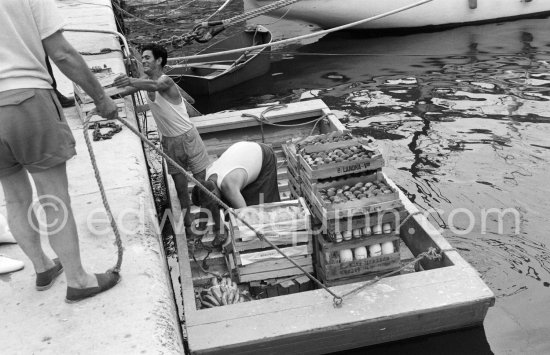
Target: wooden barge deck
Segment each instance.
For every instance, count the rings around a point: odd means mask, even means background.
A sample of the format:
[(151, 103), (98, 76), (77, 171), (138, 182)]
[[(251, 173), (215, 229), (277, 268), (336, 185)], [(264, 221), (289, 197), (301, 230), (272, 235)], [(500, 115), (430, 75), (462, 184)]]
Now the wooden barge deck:
[[(415, 257), (432, 246), (442, 251), (442, 261), (423, 263), (424, 271), (404, 274), (386, 278), (345, 299), (341, 308), (334, 308), (332, 296), (321, 289), (207, 309), (196, 309), (194, 287), (204, 281), (204, 277), (193, 264), (182, 228), (176, 228), (176, 233), (187, 341), (191, 354), (312, 354), (325, 353), (361, 347), (481, 324), (488, 310), (495, 302), (494, 295), (478, 274), (442, 236), (418, 210), (402, 192), (398, 193), (408, 213), (413, 214), (400, 228), (400, 238)], [(217, 113), (194, 119), (211, 156), (215, 157), (233, 142), (240, 140), (263, 140), (257, 119), (242, 116), (243, 112), (259, 116), (266, 108), (258, 108), (253, 110)], [(343, 126), (320, 99), (290, 104), (281, 110), (272, 111), (265, 116), (272, 122), (299, 123), (325, 115), (329, 124), (321, 129), (344, 130)], [(310, 133), (313, 125), (290, 129), (263, 125), (263, 138), (277, 150), (288, 139)], [(282, 198), (288, 198), (285, 166), (281, 166), (279, 174)], [(173, 213), (180, 214), (179, 205), (171, 179), (168, 179)], [(343, 294), (357, 287), (361, 282), (331, 287), (338, 294)], [(396, 185), (386, 176), (391, 186), (399, 191)], [(219, 269), (224, 267), (222, 262), (214, 263)]]

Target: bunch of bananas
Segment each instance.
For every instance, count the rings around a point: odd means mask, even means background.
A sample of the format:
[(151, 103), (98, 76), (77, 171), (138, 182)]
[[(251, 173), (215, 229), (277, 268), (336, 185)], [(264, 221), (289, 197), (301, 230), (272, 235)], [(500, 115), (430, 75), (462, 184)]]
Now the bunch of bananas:
[(209, 308), (242, 302), (250, 300), (245, 294), (241, 293), (236, 283), (231, 280), (228, 276), (227, 278), (222, 278), (220, 282), (215, 278), (212, 279), (213, 286), (202, 291), (200, 295), (201, 308)]

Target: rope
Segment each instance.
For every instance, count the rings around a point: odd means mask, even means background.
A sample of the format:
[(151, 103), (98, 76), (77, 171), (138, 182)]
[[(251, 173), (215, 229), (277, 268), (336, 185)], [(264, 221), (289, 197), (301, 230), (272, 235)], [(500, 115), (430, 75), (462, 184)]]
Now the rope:
[(310, 273), (301, 266), (295, 261), (284, 253), (281, 249), (266, 238), (261, 232), (257, 230), (245, 220), (238, 215), (235, 211), (205, 187), (190, 173), (183, 169), (180, 165), (158, 148), (151, 142), (140, 132), (127, 121), (122, 118), (118, 117), (116, 118), (127, 127), (143, 141), (160, 155), (173, 165), (191, 181), (219, 205), (230, 213), (256, 234), (258, 238), (268, 244), (280, 254), (289, 261), (311, 280), (330, 294), (335, 298), (339, 296), (322, 283)]
[(84, 129), (84, 136), (92, 164), (94, 172), (95, 177), (100, 191), (101, 197), (103, 204), (108, 216), (111, 226), (115, 235), (115, 244), (117, 247), (117, 260), (116, 264), (112, 269), (113, 272), (118, 273), (121, 271), (120, 270), (123, 258), (123, 248), (121, 239), (117, 224), (116, 223), (109, 205), (107, 199), (105, 191), (96, 161), (95, 155), (92, 146), (88, 133), (90, 120), (93, 114), (89, 113), (86, 118), (83, 129)]
[(208, 21), (213, 17), (227, 6), (232, 0), (226, 0), (219, 8), (205, 19), (202, 21), (199, 22), (204, 22)]
[(280, 0), (264, 6), (242, 14), (233, 17), (222, 21), (226, 27), (240, 23), (252, 18), (256, 17), (269, 12), (280, 8), (285, 7), (300, 1), (301, 0)]
[(283, 40), (273, 42), (259, 45), (212, 53), (207, 53), (198, 55), (170, 58), (171, 61), (176, 60), (181, 60), (209, 58), (209, 57), (216, 56), (223, 54), (228, 54), (239, 53), (244, 51), (261, 49), (272, 46), (285, 44), (303, 40), (306, 39), (320, 36), (345, 29), (369, 22), (395, 14), (427, 3), (434, 0), (421, 0), (421, 1), (378, 15), (372, 17), (336, 27), (329, 29), (316, 32)]
[(384, 274), (378, 277), (377, 276), (373, 279), (366, 282), (362, 285), (345, 293), (341, 296), (337, 298), (334, 298), (333, 302), (335, 307), (340, 307), (342, 303), (344, 298), (354, 294), (362, 290), (367, 287), (372, 285), (378, 282), (384, 278), (391, 276), (398, 273), (419, 261), (425, 258), (432, 260), (439, 260), (442, 258), (442, 254), (435, 249), (437, 248), (431, 247), (425, 252), (421, 253), (413, 260), (404, 265), (400, 268)]

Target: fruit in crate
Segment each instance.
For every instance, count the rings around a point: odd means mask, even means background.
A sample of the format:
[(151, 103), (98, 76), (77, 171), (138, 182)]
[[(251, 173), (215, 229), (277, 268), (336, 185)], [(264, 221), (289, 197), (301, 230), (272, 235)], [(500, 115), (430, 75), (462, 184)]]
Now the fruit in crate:
[(352, 162), (358, 160), (363, 160), (371, 158), (377, 153), (361, 144), (357, 144), (343, 148), (337, 148), (327, 151), (307, 153), (302, 153), (303, 157), (310, 166), (319, 166), (319, 165), (345, 162)]
[(202, 290), (198, 296), (201, 304), (201, 308), (210, 308), (249, 301), (251, 298), (247, 294), (240, 291), (237, 284), (229, 278), (222, 278), (221, 282), (218, 283), (217, 279), (213, 277), (212, 282), (213, 285), (210, 288)]
[(364, 200), (380, 195), (393, 193), (392, 188), (382, 181), (378, 182), (359, 182), (352, 186), (346, 185), (335, 186), (319, 189), (319, 193), (321, 198), (324, 203), (329, 204), (345, 203), (349, 201)]
[[(306, 146), (323, 144), (337, 142), (354, 139), (350, 133), (344, 134), (340, 134), (336, 132), (332, 132), (334, 133), (326, 134), (309, 136), (306, 138), (296, 143), (296, 148), (298, 152)], [(370, 143), (374, 141), (371, 137), (367, 138), (367, 142)]]

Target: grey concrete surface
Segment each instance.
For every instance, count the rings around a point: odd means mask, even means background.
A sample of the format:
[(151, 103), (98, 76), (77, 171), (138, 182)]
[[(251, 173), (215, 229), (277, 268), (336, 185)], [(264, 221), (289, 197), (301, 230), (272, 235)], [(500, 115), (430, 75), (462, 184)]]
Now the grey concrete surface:
[[(111, 139), (92, 143), (109, 202), (120, 229), (124, 246), (124, 260), (122, 266), (122, 281), (112, 290), (76, 304), (65, 304), (66, 281), (63, 274), (50, 290), (39, 292), (34, 289), (35, 273), (29, 260), (17, 245), (0, 245), (0, 253), (24, 261), (26, 266), (22, 271), (0, 276), (0, 354), (137, 354), (141, 353), (170, 354), (182, 354), (183, 350), (180, 330), (150, 186), (145, 159), (139, 139), (126, 128)], [(116, 264), (115, 238), (105, 214), (83, 135), (82, 123), (74, 107), (64, 111), (77, 142), (77, 156), (67, 162), (73, 208), (79, 232), (82, 257), (86, 268), (93, 272), (102, 272)], [(109, 1), (105, 0), (58, 1), (70, 27), (83, 28), (115, 29), (114, 20)], [(119, 45), (113, 36), (82, 33), (73, 33), (67, 36), (80, 51), (93, 51)], [(116, 71), (123, 71), (122, 59), (119, 51), (108, 55), (86, 57), (89, 66), (106, 64)], [(72, 85), (56, 71), (56, 76), (62, 92), (70, 94)], [(46, 234), (42, 233), (43, 244), (49, 256), (56, 256), (48, 245)], [(0, 191), (0, 214), (6, 215), (4, 196)], [(131, 109), (130, 100), (126, 100), (130, 121), (135, 123)]]

